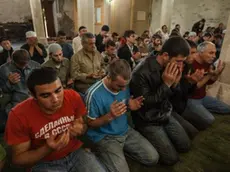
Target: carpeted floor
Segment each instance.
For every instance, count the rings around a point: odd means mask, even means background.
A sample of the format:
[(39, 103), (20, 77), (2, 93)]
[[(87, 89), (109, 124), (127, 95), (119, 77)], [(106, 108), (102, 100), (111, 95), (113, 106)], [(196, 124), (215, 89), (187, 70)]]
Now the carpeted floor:
[[(193, 140), (192, 149), (189, 153), (183, 154), (180, 155), (180, 161), (175, 165), (171, 167), (167, 167), (158, 165), (155, 167), (148, 168), (141, 165), (129, 159), (126, 160), (129, 162), (131, 172), (230, 172), (230, 116), (216, 116), (216, 120), (212, 127), (211, 127), (205, 131), (200, 132), (198, 136)], [(7, 162), (5, 169), (2, 171), (9, 172), (24, 172), (25, 170), (13, 167)]]

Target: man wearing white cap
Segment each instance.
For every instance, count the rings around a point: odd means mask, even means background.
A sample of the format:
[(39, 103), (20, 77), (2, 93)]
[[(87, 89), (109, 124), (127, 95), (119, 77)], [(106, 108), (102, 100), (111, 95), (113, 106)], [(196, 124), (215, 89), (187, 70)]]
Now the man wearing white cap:
[(189, 40), (195, 42), (197, 45), (199, 38), (200, 37), (198, 37), (196, 32), (189, 32), (188, 39)]
[(63, 57), (63, 53), (62, 48), (59, 44), (55, 43), (49, 45), (48, 50), (50, 58), (49, 60), (42, 64), (42, 67), (50, 67), (55, 68), (58, 74), (58, 78), (59, 77), (65, 89), (66, 86), (67, 87), (71, 86), (73, 83), (72, 79), (70, 79), (70, 62), (67, 58)]
[(47, 54), (46, 50), (43, 44), (38, 43), (37, 36), (35, 32), (33, 31), (29, 31), (27, 32), (26, 33), (26, 37), (27, 43), (22, 46), (21, 49), (25, 49), (26, 50), (30, 53), (31, 59), (41, 64), (44, 62), (44, 58), (46, 58)]

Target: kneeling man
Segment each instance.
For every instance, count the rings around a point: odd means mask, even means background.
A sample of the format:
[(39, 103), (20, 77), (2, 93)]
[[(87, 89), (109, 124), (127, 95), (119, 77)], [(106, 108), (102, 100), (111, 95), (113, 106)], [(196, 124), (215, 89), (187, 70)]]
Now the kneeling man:
[(110, 172), (129, 172), (129, 168), (125, 158), (125, 154), (134, 159), (146, 165), (153, 165), (157, 163), (158, 159), (158, 154), (153, 146), (141, 135), (136, 131), (130, 127), (129, 127), (127, 119), (127, 110), (138, 110), (141, 106), (144, 98), (141, 96), (134, 99), (130, 96), (129, 90), (127, 86), (131, 77), (131, 69), (128, 62), (124, 60), (118, 60), (111, 63), (108, 67), (108, 75), (103, 79), (95, 84), (87, 91), (86, 98), (86, 103), (88, 111), (88, 125), (93, 128), (89, 130), (87, 134), (92, 141), (96, 143), (96, 151), (99, 157), (108, 169)]
[(88, 152), (81, 148), (82, 142), (75, 137), (82, 135), (86, 130), (86, 125), (83, 121), (82, 116), (86, 114), (86, 108), (79, 94), (71, 90), (63, 90), (63, 87), (55, 69), (49, 68), (34, 69), (28, 79), (27, 85), (33, 97), (30, 98), (19, 104), (14, 108), (10, 112), (6, 127), (5, 138), (7, 142), (12, 148), (12, 160), (14, 164), (22, 166), (31, 167), (33, 172), (49, 171), (62, 172), (73, 172), (77, 171), (92, 172), (104, 172), (104, 169), (93, 154)]

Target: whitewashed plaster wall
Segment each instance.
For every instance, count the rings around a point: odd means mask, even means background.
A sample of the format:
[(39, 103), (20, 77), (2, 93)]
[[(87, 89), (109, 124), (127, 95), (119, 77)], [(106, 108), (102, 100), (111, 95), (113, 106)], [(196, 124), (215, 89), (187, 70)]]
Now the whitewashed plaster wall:
[(28, 20), (26, 19), (31, 19), (32, 17), (30, 8), (30, 4), (29, 0), (0, 0), (0, 23), (15, 22), (23, 22)]
[(209, 26), (216, 27), (221, 22), (222, 22), (226, 25), (227, 24), (230, 10), (230, 0), (175, 0), (174, 2), (173, 13), (172, 17), (171, 28), (175, 28), (174, 27), (177, 23), (181, 25), (182, 29), (181, 27), (182, 33), (183, 33), (188, 30), (189, 32), (191, 29), (193, 24), (204, 17), (206, 19), (206, 23), (205, 28)]
[(221, 75), (219, 79), (215, 84), (211, 85), (209, 89), (208, 90), (208, 95), (216, 97), (220, 100), (230, 105), (230, 79), (229, 75), (230, 71), (230, 15), (229, 18), (227, 25), (227, 30), (226, 35), (225, 35), (221, 53), (220, 55), (220, 59), (226, 63), (225, 69)]
[(57, 19), (58, 23), (58, 29), (64, 31), (67, 35), (68, 36), (74, 36), (75, 33), (74, 28), (74, 20), (73, 22), (74, 16), (74, 5), (73, 0), (60, 0), (58, 1), (59, 7), (60, 8), (56, 11), (60, 13), (55, 15), (58, 15)]
[(161, 16), (162, 4), (162, 0), (153, 0), (152, 4), (152, 8), (151, 15), (152, 15), (150, 27), (152, 33), (155, 33), (161, 26)]

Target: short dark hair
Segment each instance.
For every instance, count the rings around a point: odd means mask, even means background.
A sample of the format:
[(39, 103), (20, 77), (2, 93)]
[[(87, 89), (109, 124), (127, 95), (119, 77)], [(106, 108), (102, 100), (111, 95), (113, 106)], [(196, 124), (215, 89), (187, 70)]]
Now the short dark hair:
[(190, 51), (190, 49), (188, 43), (187, 44), (186, 40), (179, 36), (174, 36), (176, 37), (172, 37), (167, 40), (163, 45), (162, 49), (159, 54), (168, 53), (168, 54), (170, 58), (174, 57), (178, 57), (176, 56), (181, 55), (185, 57), (189, 55)]
[(202, 36), (205, 37), (212, 37), (212, 34), (208, 32), (207, 32)]
[(0, 44), (4, 41), (10, 41), (8, 37), (1, 37), (0, 40)]
[(66, 33), (63, 31), (58, 31), (57, 37), (58, 36), (66, 36)]
[(190, 32), (188, 31), (186, 31), (183, 36), (184, 37), (188, 36)]
[(179, 29), (178, 28), (174, 28), (171, 32), (171, 33), (175, 32), (178, 33), (179, 31)]
[(152, 37), (152, 38), (157, 39), (162, 39), (162, 36), (158, 34), (154, 34)]
[(150, 31), (148, 30), (144, 30), (143, 34), (147, 33), (148, 32)]
[(193, 41), (190, 40), (186, 40), (190, 47), (191, 48), (197, 48), (197, 44)]
[(167, 27), (168, 26), (164, 25), (160, 28), (163, 29), (163, 27)]
[(112, 35), (112, 37), (119, 36), (119, 34), (115, 32), (113, 32)]
[(133, 34), (134, 34), (136, 33), (132, 30), (126, 30), (124, 33), (124, 38), (128, 38)]
[(213, 37), (216, 39), (223, 39), (223, 36), (221, 34), (217, 34)]
[(122, 59), (117, 59), (119, 60), (116, 60), (110, 64), (109, 63), (108, 70), (108, 75), (112, 80), (116, 80), (117, 76), (121, 76), (126, 80), (130, 80), (131, 76), (131, 68), (129, 64), (126, 60)]
[(82, 29), (86, 29), (86, 27), (84, 26), (80, 26), (79, 29), (80, 32)]
[(204, 19), (204, 18), (200, 20), (205, 23), (207, 21)]
[(35, 69), (30, 73), (30, 74), (27, 80), (27, 86), (30, 92), (36, 97), (35, 88), (35, 86), (40, 85), (49, 84), (57, 80), (58, 79), (58, 75), (56, 70), (50, 67), (41, 67), (43, 68)]
[(110, 40), (108, 40), (105, 45), (106, 49), (107, 48), (110, 46), (115, 47), (116, 45), (114, 41)]
[(175, 26), (178, 27), (176, 26), (180, 26), (180, 24), (176, 24)]
[(24, 49), (19, 49), (21, 50), (17, 50), (13, 52), (12, 57), (13, 62), (20, 65), (24, 65), (26, 62), (27, 64), (30, 59), (30, 55), (28, 51)]
[(109, 32), (110, 29), (108, 25), (103, 25), (101, 29), (101, 31), (104, 31)]
[(178, 32), (176, 31), (172, 31), (169, 37), (179, 37), (180, 36)]

